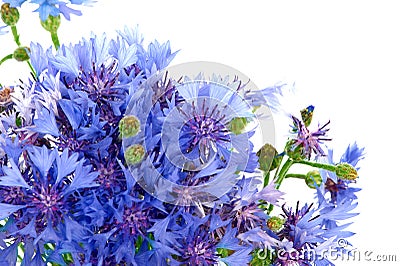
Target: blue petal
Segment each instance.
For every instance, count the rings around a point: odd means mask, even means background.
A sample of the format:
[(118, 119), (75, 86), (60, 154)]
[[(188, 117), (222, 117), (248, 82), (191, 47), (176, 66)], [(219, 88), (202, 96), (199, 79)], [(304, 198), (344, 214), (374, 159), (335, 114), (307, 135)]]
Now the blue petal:
[(71, 156), (68, 156), (70, 150), (66, 149), (65, 149), (61, 155), (56, 157), (57, 169), (57, 178), (55, 184), (56, 185), (66, 176), (71, 173), (75, 170), (78, 164), (78, 158), (79, 154), (78, 153), (74, 153), (73, 152)]
[(133, 45), (126, 47), (124, 42), (121, 42), (119, 38), (118, 37), (117, 41), (113, 40), (111, 43), (110, 52), (114, 57), (118, 59), (118, 69), (121, 70), (135, 63), (136, 63), (137, 59), (136, 53), (137, 51), (136, 46)]
[(245, 249), (235, 251), (232, 255), (228, 256), (229, 257), (221, 258), (220, 260), (230, 266), (230, 265), (241, 266), (247, 266), (252, 259), (252, 255), (249, 253), (251, 253), (253, 249), (250, 247), (248, 248), (243, 248)]
[(37, 236), (37, 233), (35, 229), (35, 224), (36, 220), (34, 219), (32, 219), (29, 223), (29, 224), (25, 226), (25, 227), (18, 231), (19, 234), (24, 235), (28, 235), (34, 238), (38, 237)]
[(29, 189), (30, 187), (26, 182), (22, 176), (18, 166), (15, 163), (13, 159), (10, 159), (11, 168), (3, 166), (3, 171), (5, 175), (4, 176), (0, 176), (0, 185), (7, 186), (12, 186), (21, 187)]
[(36, 132), (45, 134), (49, 134), (53, 136), (58, 137), (60, 134), (58, 129), (53, 111), (49, 111), (45, 108), (42, 108), (42, 109), (39, 114), (39, 118), (33, 120), (35, 127), (31, 129)]
[(75, 15), (80, 16), (82, 15), (81, 11), (80, 11), (67, 7), (65, 3), (59, 3), (59, 10), (67, 20), (70, 20), (70, 14), (74, 14)]
[(218, 248), (222, 248), (232, 250), (238, 250), (243, 248), (243, 246), (239, 245), (239, 239), (236, 237), (237, 233), (237, 228), (233, 228), (229, 226), (228, 226), (225, 233), (223, 237), (220, 241), (216, 246)]
[(51, 151), (51, 152), (44, 146), (40, 147), (34, 146), (30, 149), (33, 151), (29, 151), (29, 155), (30, 159), (41, 173), (42, 177), (46, 177), (48, 172), (54, 161), (56, 156), (57, 151), (55, 150)]
[(91, 172), (91, 166), (83, 166), (83, 164), (84, 160), (80, 160), (76, 168), (75, 175), (71, 183), (68, 187), (65, 192), (65, 194), (68, 194), (75, 191), (79, 189), (86, 188), (95, 187), (99, 185), (95, 183), (95, 179), (97, 178), (98, 174), (97, 172)]
[(61, 99), (57, 102), (59, 103), (61, 108), (66, 116), (70, 124), (74, 130), (78, 128), (79, 127), (82, 120), (82, 113), (80, 109), (76, 103), (70, 100), (65, 99)]
[(0, 249), (0, 265), (5, 265), (3, 266), (10, 265), (16, 265), (17, 259), (17, 248), (19, 243), (20, 242), (16, 241), (14, 243), (7, 247), (3, 249)]
[(33, 41), (30, 45), (30, 57), (31, 63), (36, 72), (37, 75), (40, 75), (48, 66), (48, 58), (50, 50), (50, 49), (46, 51), (46, 54), (44, 51), (42, 47), (39, 43), (33, 43)]
[(53, 241), (57, 243), (60, 239), (57, 235), (52, 226), (52, 223), (48, 223), (45, 229), (34, 241), (34, 245), (35, 245), (41, 240), (45, 241), (46, 242), (50, 241), (53, 242)]
[(22, 146), (18, 137), (17, 135), (14, 139), (7, 137), (5, 139), (5, 143), (0, 142), (0, 146), (4, 151), (8, 158), (18, 162), (19, 160), (20, 155), (22, 154), (22, 150), (21, 146)]
[(81, 61), (83, 60), (87, 61), (86, 68), (84, 66), (84, 70), (88, 71), (92, 70), (92, 63), (95, 63), (96, 66), (99, 66), (105, 63), (111, 57), (109, 51), (110, 47), (110, 43), (107, 39), (106, 34), (101, 34), (103, 35), (96, 35), (92, 37), (91, 37), (89, 41), (84, 40), (85, 45), (85, 49), (81, 49), (80, 53), (83, 52), (85, 53), (80, 55)]
[(73, 77), (77, 77), (79, 74), (79, 64), (77, 58), (77, 57), (74, 52), (72, 47), (68, 47), (62, 46), (58, 51), (57, 55), (54, 58), (50, 59), (51, 63), (60, 71), (73, 76)]
[(13, 213), (21, 209), (26, 207), (26, 205), (14, 205), (10, 204), (0, 203), (0, 220), (2, 220), (8, 217)]
[(27, 1), (25, 0), (8, 0), (3, 2), (11, 4), (10, 5), (10, 7), (21, 7), (21, 5), (25, 2)]

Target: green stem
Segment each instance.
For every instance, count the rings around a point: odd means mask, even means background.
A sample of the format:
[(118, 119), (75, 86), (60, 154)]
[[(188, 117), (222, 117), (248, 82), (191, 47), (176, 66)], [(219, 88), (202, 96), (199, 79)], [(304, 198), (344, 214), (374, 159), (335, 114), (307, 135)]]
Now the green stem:
[(0, 60), (0, 65), (6, 61), (13, 58), (13, 54), (10, 54), (4, 57)]
[(268, 170), (268, 172), (264, 174), (264, 185), (262, 186), (266, 187), (269, 183), (270, 173)]
[(57, 51), (60, 46), (59, 38), (58, 37), (57, 32), (51, 32), (51, 38), (54, 45), (56, 49)]
[(13, 26), (11, 26), (12, 33), (14, 38), (15, 43), (19, 46), (21, 46), (21, 42), (20, 42), (18, 33), (17, 28), (14, 24)]
[(298, 161), (295, 161), (295, 163), (303, 164), (306, 165), (326, 170), (333, 172), (336, 172), (336, 168), (337, 168), (335, 165), (319, 163), (317, 162), (313, 162), (302, 160)]
[[(16, 25), (12, 25), (11, 28), (15, 43), (20, 47), (21, 45), (21, 41), (20, 43), (18, 31)], [(5, 56), (0, 62), (0, 65), (6, 60), (14, 58), (12, 54)], [(30, 62), (31, 61), (27, 61), (29, 67), (35, 77), (37, 77), (36, 72), (35, 72), (33, 67)]]
[(29, 59), (27, 62), (27, 63), (34, 77), (37, 78), (37, 75)]
[(306, 179), (306, 175), (302, 174), (288, 173), (290, 174), (286, 174), (285, 178), (296, 178), (305, 180)]
[(294, 161), (293, 160), (289, 158), (284, 164), (279, 172), (276, 183), (276, 189), (279, 189), (287, 173), (290, 168), (294, 163)]
[[(282, 167), (277, 176), (276, 183), (275, 181), (276, 187), (278, 190), (281, 185), (286, 176), (286, 175), (290, 168), (294, 163), (295, 162), (291, 159), (289, 157)], [(270, 214), (272, 211), (274, 207), (271, 203), (268, 209), (267, 214)], [(278, 172), (278, 169), (277, 170)]]

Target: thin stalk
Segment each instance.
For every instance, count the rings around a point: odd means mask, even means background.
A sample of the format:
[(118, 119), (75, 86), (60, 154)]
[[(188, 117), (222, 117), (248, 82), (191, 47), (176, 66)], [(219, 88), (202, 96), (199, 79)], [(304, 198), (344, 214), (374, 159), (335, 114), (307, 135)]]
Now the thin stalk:
[(51, 38), (54, 45), (57, 51), (59, 49), (60, 45), (59, 39), (57, 33), (58, 32), (51, 32)]
[(306, 165), (330, 171), (332, 172), (336, 172), (336, 168), (338, 168), (334, 165), (321, 163), (315, 162), (313, 162), (302, 160), (298, 161), (295, 161), (295, 163), (297, 163)]
[(10, 54), (4, 57), (0, 60), (0, 65), (6, 61), (10, 59), (13, 59), (13, 54)]
[(268, 172), (264, 174), (264, 182), (263, 186), (266, 187), (269, 183), (270, 175), (270, 171), (268, 171)]
[(18, 33), (17, 28), (14, 24), (13, 26), (11, 26), (12, 33), (14, 38), (15, 43), (19, 46), (21, 46), (21, 43), (19, 39), (19, 35)]
[[(292, 159), (288, 158), (280, 170), (277, 176), (277, 178), (275, 183), (276, 185), (276, 189), (280, 189), (279, 188), (281, 185), (286, 176), (286, 175), (290, 168), (294, 163), (294, 162)], [(272, 211), (274, 207), (271, 203), (268, 209), (267, 214), (270, 214)]]
[(276, 185), (276, 189), (279, 189), (287, 173), (290, 168), (294, 163), (294, 161), (293, 160), (289, 158), (282, 167), (282, 168), (279, 173), (277, 178)]
[(37, 78), (37, 76), (36, 72), (33, 67), (29, 59), (27, 62), (27, 63), (34, 77)]
[(285, 178), (296, 178), (305, 180), (306, 179), (306, 175), (302, 174), (288, 173), (290, 174), (286, 174)]

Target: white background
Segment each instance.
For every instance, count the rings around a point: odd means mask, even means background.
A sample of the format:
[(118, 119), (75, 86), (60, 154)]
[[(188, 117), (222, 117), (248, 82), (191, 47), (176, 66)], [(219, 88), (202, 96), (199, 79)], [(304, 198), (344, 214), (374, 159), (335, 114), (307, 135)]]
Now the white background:
[[(357, 233), (350, 241), (362, 252), (371, 250), (376, 254), (395, 254), (400, 262), (400, 249), (396, 238), (400, 237), (398, 229), (399, 176), (398, 171), (400, 149), (398, 133), (399, 115), (399, 98), (395, 92), (399, 90), (400, 56), (400, 9), (395, 1), (263, 1), (170, 1), (100, 0), (92, 7), (83, 9), (83, 17), (73, 16), (70, 22), (64, 20), (59, 33), (61, 42), (76, 42), (82, 37), (88, 37), (91, 31), (98, 34), (104, 32), (112, 35), (126, 25), (134, 27), (138, 24), (147, 42), (157, 39), (162, 42), (170, 40), (173, 50), (181, 50), (173, 62), (175, 64), (196, 60), (214, 61), (234, 67), (248, 76), (261, 88), (281, 81), (296, 84), (296, 100), (285, 107), (293, 112), (310, 104), (316, 105), (316, 118), (322, 123), (331, 119), (330, 135), (334, 139), (329, 145), (334, 147), (337, 158), (353, 140), (366, 147), (366, 159), (360, 163), (361, 168), (358, 184), (363, 189), (359, 196), (359, 215), (351, 229)], [(31, 40), (40, 42), (46, 46), (50, 45), (49, 35), (40, 28), (37, 15), (29, 12), (35, 8), (26, 4), (19, 27), (22, 42), (27, 45)], [(0, 83), (10, 84), (27, 75), (28, 70), (24, 63), (7, 62), (0, 67)], [(282, 186), (290, 202), (310, 200), (309, 192), (301, 182), (290, 182)], [(10, 35), (0, 36), (0, 56), (4, 56), (15, 48)], [(274, 117), (277, 124), (277, 145), (284, 142), (287, 132), (284, 117)], [(355, 265), (395, 265), (396, 263), (375, 263), (362, 261)], [(350, 265), (350, 262), (336, 262), (337, 265)]]

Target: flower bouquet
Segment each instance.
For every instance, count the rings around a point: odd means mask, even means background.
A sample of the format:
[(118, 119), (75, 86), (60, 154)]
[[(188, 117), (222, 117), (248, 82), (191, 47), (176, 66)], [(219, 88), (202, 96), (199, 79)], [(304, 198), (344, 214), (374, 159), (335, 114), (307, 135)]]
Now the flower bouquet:
[[(146, 48), (139, 30), (126, 28), (115, 38), (93, 35), (74, 44), (61, 43), (57, 33), (62, 17), (69, 20), (71, 14), (81, 14), (70, 6), (87, 4), (91, 1), (30, 1), (36, 5), (42, 27), (49, 32), (54, 46), (47, 48), (38, 43), (21, 44), (17, 27), (20, 8), (24, 7), (24, 0), (8, 0), (1, 5), (1, 33), (13, 35), (16, 45), (14, 51), (1, 59), (0, 64), (8, 60), (16, 60), (29, 65), (31, 77), (21, 77), (20, 84), (0, 84), (0, 265), (312, 265), (333, 265), (330, 256), (351, 248), (347, 239), (354, 234), (346, 230), (350, 223), (345, 221), (355, 216), (356, 196), (357, 164), (364, 154), (364, 150), (355, 144), (349, 145), (338, 162), (334, 162), (332, 149), (327, 148), (329, 122), (316, 126), (313, 120), (314, 106), (305, 107), (296, 114), (287, 114), (290, 120), (285, 147), (274, 147), (273, 143), (259, 143), (259, 135), (275, 133), (273, 127), (262, 128), (263, 120), (283, 111), (279, 101), (288, 85), (278, 84), (259, 90), (247, 76), (232, 68), (218, 63), (198, 62), (169, 66), (176, 54), (167, 43), (151, 42)], [(284, 193), (279, 190), (281, 184), (294, 178), (303, 179), (311, 194), (315, 194), (315, 203), (298, 202), (296, 206), (285, 205)], [(300, 170), (294, 170), (293, 165), (304, 165)], [(11, 47), (2, 47), (2, 53)]]

